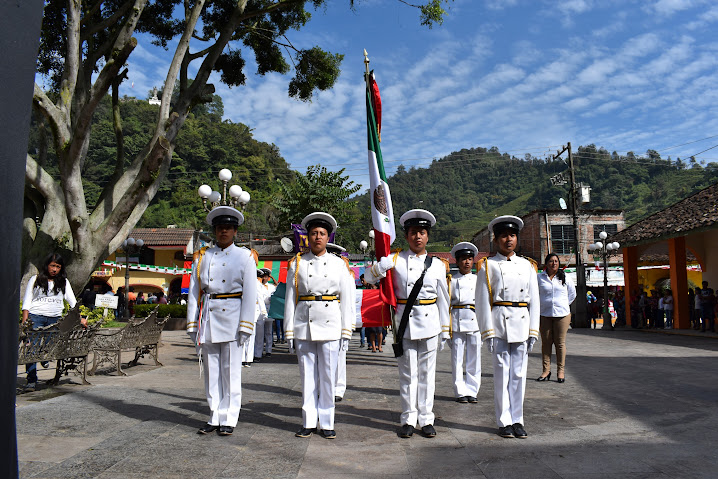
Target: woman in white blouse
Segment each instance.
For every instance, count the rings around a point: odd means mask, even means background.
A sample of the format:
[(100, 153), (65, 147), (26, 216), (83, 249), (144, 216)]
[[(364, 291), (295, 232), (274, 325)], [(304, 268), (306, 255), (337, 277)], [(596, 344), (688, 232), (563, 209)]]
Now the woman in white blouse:
[(542, 343), (543, 373), (535, 380), (540, 381), (546, 381), (550, 379), (551, 373), (550, 369), (552, 346), (556, 347), (557, 376), (559, 384), (565, 382), (565, 375), (564, 371), (566, 354), (565, 341), (571, 318), (570, 305), (576, 298), (576, 291), (573, 282), (565, 276), (565, 272), (560, 267), (559, 257), (554, 253), (550, 253), (545, 260), (544, 271), (538, 275), (538, 279), (540, 303), (540, 331)]

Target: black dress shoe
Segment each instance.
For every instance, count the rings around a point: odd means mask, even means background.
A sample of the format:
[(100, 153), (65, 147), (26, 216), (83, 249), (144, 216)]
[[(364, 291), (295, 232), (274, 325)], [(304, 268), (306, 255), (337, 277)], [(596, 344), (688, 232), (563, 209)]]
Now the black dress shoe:
[(324, 438), (329, 439), (335, 439), (336, 437), (336, 433), (334, 430), (330, 430), (322, 429), (321, 432), (321, 434)]
[(220, 426), (219, 429), (218, 434), (221, 436), (228, 436), (233, 434), (233, 430), (234, 428), (230, 426)]
[(513, 428), (514, 436), (517, 438), (525, 439), (527, 438), (527, 434), (522, 424), (518, 423), (516, 423), (512, 426)]
[(472, 396), (468, 396), (468, 401), (469, 403), (474, 404), (478, 403), (478, 399), (477, 398)]
[(315, 428), (301, 428), (296, 434), (295, 432), (295, 437), (299, 437), (304, 438), (310, 437), (316, 430)]
[(433, 426), (434, 425), (426, 425), (422, 427), (422, 432), (424, 436), (428, 438), (432, 438), (436, 436), (436, 431)]
[(499, 436), (506, 438), (513, 438), (514, 436), (514, 432), (513, 428), (510, 424), (509, 426), (501, 427), (499, 429), (499, 433), (498, 431)]
[(261, 359), (263, 359), (259, 357), (255, 357), (253, 358), (254, 362), (261, 362)]
[(563, 383), (565, 382), (565, 378), (557, 378), (557, 382), (559, 383)]
[(267, 353), (266, 356), (267, 358), (271, 357), (271, 353)]
[(469, 396), (461, 396), (457, 398), (456, 397), (456, 402), (464, 404), (469, 402), (468, 397)]
[(343, 398), (339, 396), (335, 396), (335, 402), (341, 402)]
[(547, 376), (541, 376), (536, 379), (536, 381), (542, 382), (545, 381), (549, 381), (551, 376), (551, 372), (549, 372)]
[(217, 430), (221, 426), (215, 425), (211, 425), (207, 423), (197, 431), (197, 434), (208, 434), (213, 432)]
[(399, 431), (398, 436), (402, 438), (409, 438), (413, 435), (414, 431), (414, 427), (410, 425), (406, 424), (405, 424), (403, 425), (402, 425)]

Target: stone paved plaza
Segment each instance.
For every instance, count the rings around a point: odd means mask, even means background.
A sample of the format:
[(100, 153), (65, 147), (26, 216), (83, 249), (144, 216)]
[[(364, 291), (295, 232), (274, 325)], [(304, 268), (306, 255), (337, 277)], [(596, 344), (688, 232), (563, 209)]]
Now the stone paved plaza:
[[(360, 349), (356, 333), (348, 355), (348, 388), (344, 401), (337, 404), (336, 419), (337, 440), (328, 440), (316, 435), (306, 440), (293, 437), (301, 424), (301, 402), (299, 374), (295, 356), (287, 354), (285, 345), (277, 346), (271, 358), (243, 370), (243, 405), (240, 421), (232, 437), (198, 436), (195, 431), (207, 420), (207, 408), (193, 346), (183, 331), (164, 331), (160, 359), (165, 367), (154, 367), (148, 358), (128, 370), (129, 377), (119, 377), (109, 370), (89, 378), (93, 386), (80, 386), (79, 376), (64, 377), (60, 386), (19, 395), (16, 408), (21, 477), (167, 478), (420, 477), (554, 478), (619, 477), (641, 478), (718, 477), (718, 341), (715, 335), (671, 332), (573, 330), (568, 333), (567, 383), (550, 382), (541, 384), (532, 380), (541, 373), (540, 342), (530, 356), (525, 411), (528, 440), (498, 438), (493, 409), (493, 368), (487, 351), (483, 350), (483, 380), (478, 404), (457, 404), (453, 398), (449, 349), (439, 353), (435, 407), (437, 438), (397, 438), (399, 416), (398, 375), (389, 344), (382, 354)], [(40, 379), (54, 376), (54, 369), (40, 370)], [(23, 367), (18, 368), (20, 382), (24, 381)]]

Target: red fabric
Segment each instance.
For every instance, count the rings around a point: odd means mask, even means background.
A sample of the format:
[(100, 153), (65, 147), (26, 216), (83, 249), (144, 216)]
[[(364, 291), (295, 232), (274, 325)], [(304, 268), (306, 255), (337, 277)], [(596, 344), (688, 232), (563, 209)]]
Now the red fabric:
[(373, 108), (375, 113), (376, 118), (377, 130), (379, 141), (381, 141), (382, 110), (381, 99), (378, 86), (372, 73), (370, 76), (370, 88)]
[[(189, 286), (191, 274), (184, 274), (182, 277), (181, 288), (189, 288)], [(184, 261), (184, 268), (187, 269), (191, 269), (192, 267), (192, 261)]]
[(390, 306), (382, 301), (380, 291), (376, 289), (366, 289), (362, 291), (361, 314), (363, 327), (385, 327), (391, 325)]

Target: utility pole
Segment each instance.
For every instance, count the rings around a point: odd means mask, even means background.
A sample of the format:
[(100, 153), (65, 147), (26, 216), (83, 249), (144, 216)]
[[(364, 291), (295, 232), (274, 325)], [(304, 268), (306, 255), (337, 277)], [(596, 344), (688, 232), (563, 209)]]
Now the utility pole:
[(575, 315), (573, 323), (573, 327), (580, 328), (585, 328), (589, 327), (589, 322), (586, 313), (586, 285), (585, 270), (581, 256), (580, 241), (579, 209), (580, 203), (578, 195), (578, 187), (575, 180), (575, 174), (570, 141), (553, 157), (557, 160), (564, 152), (568, 152), (568, 158), (570, 177), (570, 205), (574, 231), (574, 247), (576, 266), (576, 277), (577, 281), (576, 288), (577, 298), (575, 302)]

